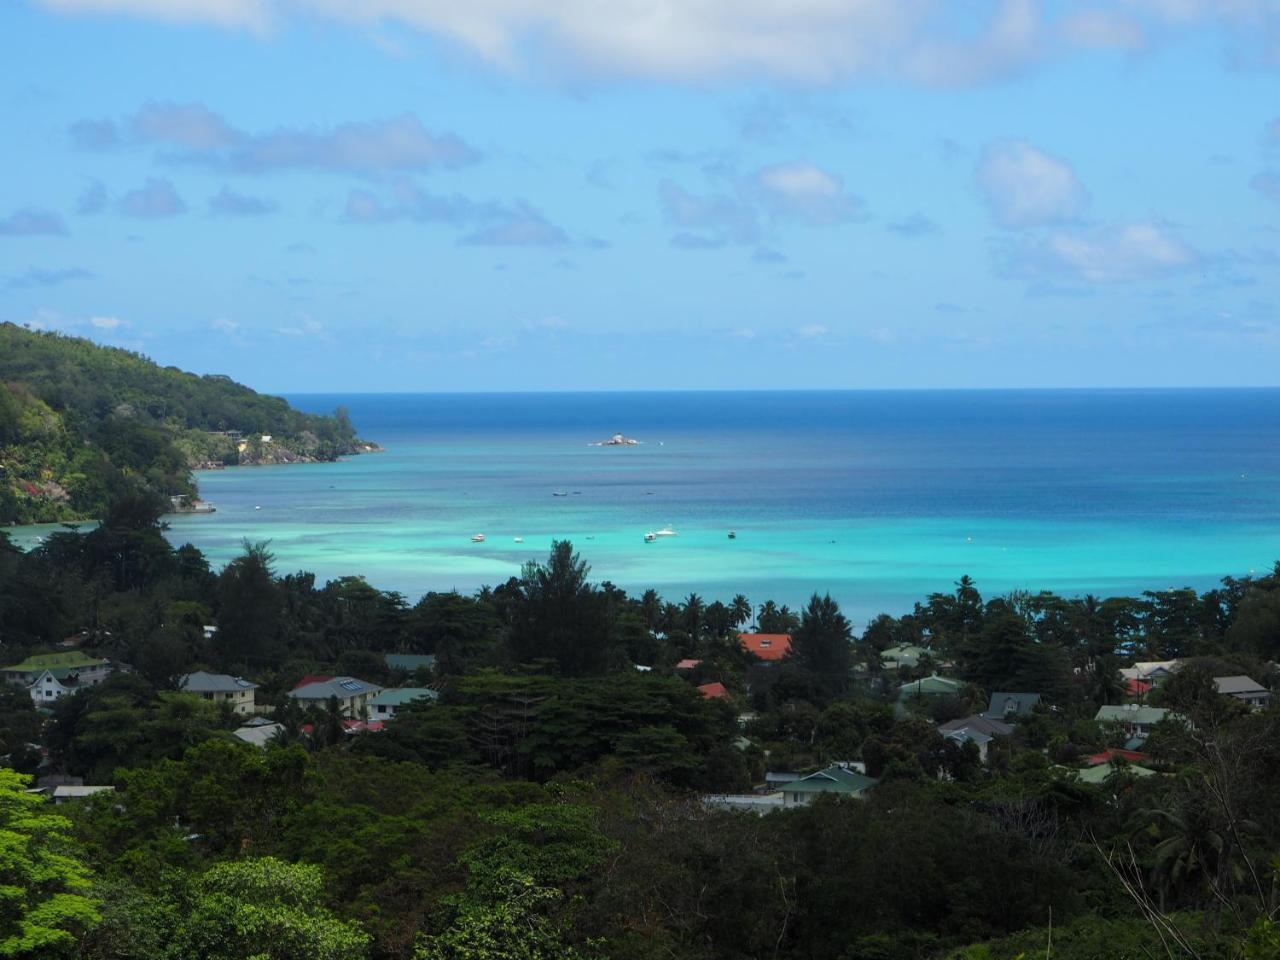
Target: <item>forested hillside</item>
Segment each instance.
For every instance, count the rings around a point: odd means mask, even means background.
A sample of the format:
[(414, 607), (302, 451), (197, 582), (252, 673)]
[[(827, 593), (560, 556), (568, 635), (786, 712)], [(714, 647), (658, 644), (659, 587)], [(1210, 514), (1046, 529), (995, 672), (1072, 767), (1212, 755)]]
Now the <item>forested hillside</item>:
[(344, 410), (331, 417), (302, 413), (280, 398), (262, 395), (222, 375), (199, 376), (159, 365), (139, 354), (49, 332), (35, 332), (11, 324), (0, 324), (0, 523), (58, 521), (103, 516), (109, 492), (128, 478), (156, 496), (194, 495), (191, 470), (194, 466), (305, 460), (328, 460), (363, 449)]

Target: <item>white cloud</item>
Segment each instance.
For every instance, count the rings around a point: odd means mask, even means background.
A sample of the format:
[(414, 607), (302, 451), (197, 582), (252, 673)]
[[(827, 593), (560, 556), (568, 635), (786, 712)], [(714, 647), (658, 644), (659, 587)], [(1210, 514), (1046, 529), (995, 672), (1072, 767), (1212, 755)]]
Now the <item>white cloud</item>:
[(94, 316), (89, 318), (88, 323), (96, 329), (103, 330), (116, 330), (122, 327), (129, 325), (128, 322), (117, 317), (107, 316)]
[(998, 223), (1006, 227), (1019, 228), (1073, 220), (1080, 215), (1088, 201), (1088, 195), (1067, 162), (1052, 156), (1021, 140), (1001, 140), (987, 145), (978, 163), (976, 174), (978, 186)]
[(858, 214), (858, 201), (846, 192), (839, 177), (808, 163), (792, 163), (766, 167), (755, 175), (755, 184), (766, 208), (776, 216), (792, 217), (816, 224), (827, 224), (854, 219)]
[(857, 75), (897, 76), (929, 83), (966, 83), (1015, 68), (1035, 55), (1039, 27), (1038, 0), (997, 0), (992, 11), (965, 12), (963, 30), (954, 27), (955, 10), (944, 0), (702, 0), (397, 0), (134, 0), (38, 0), (47, 7), (64, 12), (113, 13), (263, 31), (309, 15), (325, 16), (361, 27), (392, 21), (449, 39), (483, 59), (508, 68), (520, 68), (552, 51), (560, 62), (587, 73), (695, 80), (711, 75), (758, 73), (821, 82)]
[(727, 243), (742, 244), (754, 244), (759, 233), (755, 210), (748, 204), (734, 197), (722, 194), (705, 196), (691, 193), (668, 179), (659, 185), (659, 196), (666, 221), (681, 230), (673, 240), (678, 246), (693, 247), (718, 247)]
[(1039, 275), (1060, 276), (1094, 283), (1125, 282), (1161, 277), (1193, 267), (1201, 261), (1198, 253), (1166, 227), (1153, 221), (1115, 224), (1086, 231), (1055, 231), (1019, 249), (1015, 256), (1016, 265), (1021, 271)]
[(37, 208), (24, 208), (14, 212), (6, 217), (0, 218), (0, 236), (66, 235), (67, 231), (65, 222), (61, 216), (53, 212)]
[(128, 192), (121, 197), (118, 205), (120, 212), (128, 216), (145, 219), (157, 219), (175, 216), (185, 212), (186, 206), (169, 180), (150, 177), (143, 186)]
[(1120, 13), (1102, 9), (1087, 9), (1071, 13), (1064, 17), (1059, 26), (1060, 33), (1069, 42), (1080, 47), (1098, 49), (1113, 49), (1133, 52), (1143, 50), (1146, 45), (1146, 36), (1141, 24), (1133, 18)]
[(123, 123), (123, 134), (111, 120), (81, 120), (71, 126), (70, 133), (74, 143), (86, 149), (108, 149), (127, 144), (150, 144), (173, 149), (166, 159), (213, 166), (238, 172), (259, 172), (282, 169), (312, 169), (332, 172), (365, 174), (457, 166), (477, 160), (477, 153), (452, 133), (432, 134), (416, 116), (407, 113), (383, 119), (342, 123), (330, 128), (283, 127), (257, 134), (239, 129), (202, 103), (149, 103)]

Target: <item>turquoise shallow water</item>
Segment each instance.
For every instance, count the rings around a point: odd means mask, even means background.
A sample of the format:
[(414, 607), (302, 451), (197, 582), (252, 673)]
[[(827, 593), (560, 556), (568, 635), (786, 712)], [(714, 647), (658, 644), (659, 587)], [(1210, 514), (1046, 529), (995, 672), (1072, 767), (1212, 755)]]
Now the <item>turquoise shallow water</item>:
[[(1225, 575), (1267, 570), (1280, 555), (1280, 391), (1063, 391), (695, 394), (298, 396), (295, 405), (325, 411), (345, 403), (363, 435), (384, 442), (388, 451), (335, 464), (231, 469), (200, 475), (202, 491), (219, 512), (171, 519), (171, 539), (194, 542), (220, 564), (236, 554), (243, 539), (270, 541), (281, 571), (309, 569), (323, 578), (355, 573), (415, 598), (427, 589), (470, 589), (514, 575), (525, 560), (544, 557), (552, 539), (568, 537), (592, 565), (594, 576), (637, 591), (653, 585), (672, 600), (694, 590), (708, 598), (748, 597), (798, 603), (814, 590), (831, 592), (857, 619), (909, 609), (911, 603), (969, 573), (987, 595), (1019, 587), (1105, 595), (1184, 585), (1206, 588)], [(605, 448), (588, 444), (619, 430), (645, 441), (639, 447)], [(668, 523), (679, 535), (646, 545), (642, 535)]]

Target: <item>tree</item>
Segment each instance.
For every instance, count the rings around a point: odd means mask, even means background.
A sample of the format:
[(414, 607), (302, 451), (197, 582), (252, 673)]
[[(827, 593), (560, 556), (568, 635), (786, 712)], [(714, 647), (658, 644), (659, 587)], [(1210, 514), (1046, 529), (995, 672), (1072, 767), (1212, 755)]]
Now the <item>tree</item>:
[(554, 541), (547, 565), (531, 561), (524, 566), (519, 583), (510, 639), (513, 655), (517, 661), (528, 663), (540, 660), (551, 660), (563, 674), (570, 676), (596, 675), (605, 672), (613, 657), (613, 639), (604, 597), (587, 579), (590, 567), (574, 551), (570, 541)]
[(187, 908), (173, 941), (174, 956), (213, 960), (347, 960), (367, 956), (370, 939), (355, 923), (338, 919), (322, 904), (323, 878), (320, 868), (310, 864), (293, 864), (270, 857), (221, 862), (191, 881), (186, 894)]
[(24, 792), (31, 778), (0, 768), (0, 956), (22, 958), (73, 957), (77, 940), (100, 919), (96, 903), (89, 897), (90, 875), (70, 834), (71, 821), (55, 812), (45, 797)]
[(839, 696), (847, 689), (852, 661), (851, 630), (849, 622), (840, 611), (837, 603), (828, 594), (822, 597), (814, 594), (804, 612), (799, 627), (792, 635), (791, 655), (800, 666), (815, 675), (829, 695)]
[(245, 540), (244, 553), (227, 564), (219, 579), (218, 588), (219, 609), (216, 620), (218, 645), (226, 668), (242, 667), (254, 659), (269, 658), (279, 638), (283, 609), (281, 592), (274, 577), (273, 564), (274, 558), (264, 543), (253, 544)]

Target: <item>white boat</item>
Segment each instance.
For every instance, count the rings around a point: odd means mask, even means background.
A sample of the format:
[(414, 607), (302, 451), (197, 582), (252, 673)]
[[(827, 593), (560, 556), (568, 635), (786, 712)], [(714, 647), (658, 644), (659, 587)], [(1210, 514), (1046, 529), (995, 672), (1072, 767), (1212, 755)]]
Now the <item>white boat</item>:
[(486, 538), (484, 534), (476, 534), (470, 538), (472, 543), (479, 543), (484, 542)]
[(655, 537), (673, 537), (678, 535), (669, 525), (653, 533)]
[(517, 537), (513, 537), (513, 543), (520, 544), (524, 543), (524, 538), (519, 536), (515, 536)]
[(654, 532), (647, 532), (644, 536), (644, 541), (647, 543), (651, 543), (656, 540), (657, 536)]

